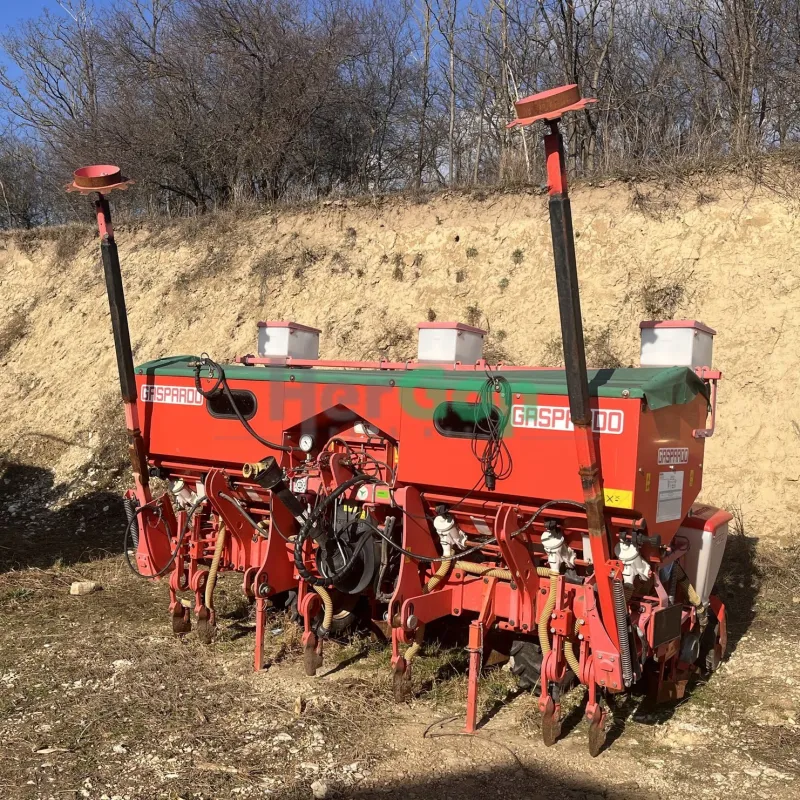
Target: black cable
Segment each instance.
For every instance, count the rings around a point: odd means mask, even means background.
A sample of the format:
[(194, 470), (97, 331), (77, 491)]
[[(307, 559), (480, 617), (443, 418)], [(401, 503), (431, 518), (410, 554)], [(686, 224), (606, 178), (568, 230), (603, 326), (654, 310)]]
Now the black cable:
[[(492, 537), (477, 545), (447, 557), (439, 557), (433, 558), (414, 553), (402, 547), (390, 539), (371, 521), (364, 519), (365, 524), (371, 526), (375, 532), (389, 543), (394, 548), (410, 558), (427, 563), (438, 563), (464, 557), (483, 549), (487, 545), (497, 542), (497, 537)], [(510, 534), (510, 538), (514, 538), (527, 530), (543, 511), (556, 505), (573, 505), (585, 510), (585, 505), (576, 501), (564, 499), (549, 500), (538, 508), (523, 526)]]
[[(284, 452), (299, 452), (300, 448), (295, 446), (278, 444), (265, 439), (256, 432), (242, 414), (228, 385), (223, 368), (205, 353), (194, 362), (195, 376), (194, 374), (195, 387), (199, 394), (208, 399), (216, 395), (220, 388), (230, 404), (239, 421), (249, 434), (260, 443), (268, 448)], [(206, 366), (210, 373), (209, 377), (213, 378), (216, 371), (218, 377), (212, 390), (203, 390), (201, 380), (201, 370)]]
[[(353, 558), (341, 569), (329, 577), (318, 578), (306, 568), (303, 559), (303, 546), (319, 518), (329, 505), (351, 487), (361, 483), (374, 482), (372, 477), (362, 473), (358, 473), (338, 486), (317, 505), (307, 519), (295, 538), (294, 545), (294, 562), (300, 576), (308, 583), (315, 586), (327, 586), (340, 579), (352, 566)], [(365, 518), (364, 522), (370, 523)]]
[(497, 540), (494, 538), (466, 550), (450, 556), (444, 557), (429, 557), (421, 555), (405, 549), (400, 545), (393, 541), (371, 521), (364, 519), (363, 522), (368, 525), (382, 538), (402, 554), (421, 562), (428, 563), (439, 563), (445, 561), (450, 561), (465, 556), (482, 549), (485, 545)]
[[(167, 564), (154, 574), (148, 575), (140, 572), (131, 560), (128, 545), (128, 541), (133, 524), (138, 522), (138, 515), (145, 510), (156, 510), (148, 504), (136, 508), (133, 515), (126, 525), (123, 546), (126, 563), (133, 573), (139, 577), (151, 579), (161, 577), (171, 568), (177, 557), (183, 544), (191, 520), (198, 507), (205, 501), (206, 497), (200, 497), (189, 509), (176, 545)], [(158, 509), (159, 523), (163, 521), (160, 509)]]
[[(513, 465), (511, 454), (503, 439), (511, 405), (511, 385), (504, 376), (493, 374), (487, 364), (486, 371), (487, 379), (480, 389), (477, 402), (471, 446), (473, 454), (479, 462), (488, 490), (493, 491), (498, 480), (502, 480), (510, 476)], [(502, 395), (499, 412), (493, 401), (493, 392)], [(485, 442), (482, 452), (479, 452), (480, 442)]]

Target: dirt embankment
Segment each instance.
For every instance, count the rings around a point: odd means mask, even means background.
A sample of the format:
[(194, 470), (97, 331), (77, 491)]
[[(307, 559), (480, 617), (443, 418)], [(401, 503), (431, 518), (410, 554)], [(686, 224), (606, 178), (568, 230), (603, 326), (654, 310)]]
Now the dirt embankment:
[[(168, 354), (206, 351), (221, 359), (255, 350), (256, 320), (289, 318), (322, 328), (322, 357), (408, 357), (414, 354), (417, 321), (458, 319), (490, 328), (489, 355), (514, 363), (555, 363), (558, 358), (558, 325), (546, 198), (534, 193), (472, 195), (437, 196), (423, 203), (406, 200), (342, 203), (238, 217), (219, 215), (166, 227), (121, 227), (118, 234), (137, 361)], [(705, 499), (740, 511), (750, 532), (774, 542), (790, 538), (800, 503), (800, 358), (794, 337), (800, 323), (800, 245), (794, 208), (775, 194), (728, 182), (689, 191), (618, 184), (575, 191), (573, 207), (590, 360), (597, 365), (637, 363), (639, 320), (654, 316), (697, 317), (718, 330), (714, 360), (725, 376), (720, 392), (718, 431), (707, 447)], [(107, 306), (96, 244), (89, 227), (6, 235), (0, 242), (0, 449), (16, 461), (50, 467), (59, 480), (107, 461), (109, 436), (118, 418), (117, 382)]]

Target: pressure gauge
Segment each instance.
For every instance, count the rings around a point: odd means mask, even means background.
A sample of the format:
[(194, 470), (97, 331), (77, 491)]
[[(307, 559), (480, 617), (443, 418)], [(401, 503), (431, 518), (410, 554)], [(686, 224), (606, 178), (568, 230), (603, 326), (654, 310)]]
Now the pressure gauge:
[(302, 451), (308, 453), (311, 451), (314, 445), (314, 438), (309, 434), (305, 434), (300, 437), (299, 442), (299, 446)]

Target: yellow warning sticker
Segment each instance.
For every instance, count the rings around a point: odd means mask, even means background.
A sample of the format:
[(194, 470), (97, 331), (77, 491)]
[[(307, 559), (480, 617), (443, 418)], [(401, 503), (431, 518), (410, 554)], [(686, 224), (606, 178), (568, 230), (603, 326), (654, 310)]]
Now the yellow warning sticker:
[(647, 472), (649, 473), (646, 473), (645, 486), (645, 492), (649, 492), (650, 491), (651, 479), (651, 473)]
[(604, 488), (604, 498), (605, 504), (612, 507), (629, 509), (633, 509), (633, 495), (632, 491), (618, 489)]

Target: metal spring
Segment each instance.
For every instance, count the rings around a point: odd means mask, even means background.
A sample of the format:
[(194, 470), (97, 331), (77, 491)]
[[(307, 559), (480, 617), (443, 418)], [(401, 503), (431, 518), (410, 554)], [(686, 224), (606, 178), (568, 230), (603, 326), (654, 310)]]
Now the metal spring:
[(618, 633), (623, 682), (626, 688), (632, 684), (632, 666), (628, 628), (627, 604), (625, 597), (623, 581), (613, 581), (612, 586), (615, 610), (616, 625)]
[(136, 513), (136, 502), (131, 498), (124, 498), (123, 501), (124, 508), (129, 528), (134, 551), (138, 551), (139, 537), (139, 529), (138, 524), (132, 526), (132, 520)]

